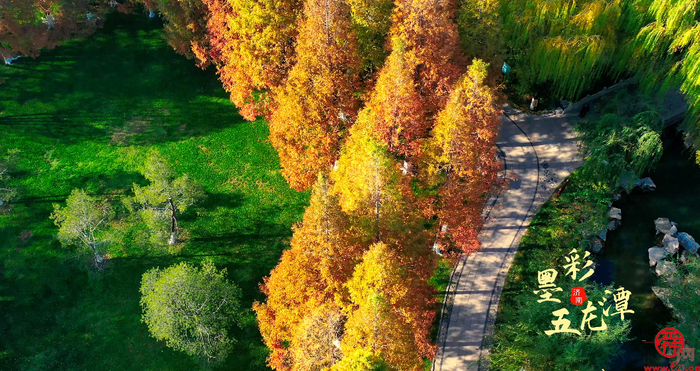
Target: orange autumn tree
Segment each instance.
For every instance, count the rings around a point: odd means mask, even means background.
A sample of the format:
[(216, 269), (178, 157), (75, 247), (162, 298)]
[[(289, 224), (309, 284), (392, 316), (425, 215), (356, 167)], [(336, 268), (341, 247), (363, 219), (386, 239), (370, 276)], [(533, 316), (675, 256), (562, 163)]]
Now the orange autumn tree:
[(466, 62), (460, 48), (458, 32), (454, 20), (455, 8), (454, 1), (446, 0), (396, 0), (391, 31), (392, 40), (399, 39), (405, 44), (406, 58), (414, 65), (416, 77), (416, 88), (422, 100), (424, 107), (429, 116), (435, 114), (444, 107), (453, 86), (464, 71)]
[(309, 189), (319, 173), (327, 173), (337, 158), (340, 146), (348, 128), (354, 123), (359, 101), (353, 96), (358, 86), (358, 73), (360, 65), (355, 34), (351, 26), (349, 5), (343, 0), (307, 0), (304, 11), (305, 18), (301, 25), (297, 45), (297, 62), (291, 71), (285, 87), (274, 90), (277, 107), (269, 122), (271, 142), (279, 154), (283, 175), (295, 190)]
[(147, 8), (155, 7), (165, 20), (163, 29), (165, 38), (177, 53), (184, 55), (188, 58), (196, 58), (198, 67), (206, 68), (211, 62), (209, 40), (209, 36), (207, 30), (207, 23), (209, 16), (209, 9), (205, 3), (201, 0), (143, 0)]
[(348, 284), (353, 304), (350, 310), (342, 343), (343, 353), (349, 355), (365, 350), (382, 358), (389, 364), (391, 369), (402, 370), (422, 370), (422, 358), (413, 336), (410, 322), (411, 310), (401, 306), (412, 293), (406, 283), (410, 278), (411, 273), (400, 266), (400, 257), (385, 244), (380, 242), (372, 245), (363, 257), (363, 261), (356, 268), (352, 279)]
[(428, 149), (432, 157), (427, 170), (433, 175), (443, 177), (444, 181), (438, 189), (439, 197), (438, 215), (440, 224), (447, 227), (441, 229), (442, 236), (464, 251), (475, 251), (479, 246), (477, 235), (483, 224), (481, 213), (488, 193), (497, 180), (497, 173), (501, 166), (497, 163), (495, 142), (497, 138), (501, 111), (496, 108), (494, 91), (485, 82), (489, 65), (480, 60), (475, 59), (454, 89), (446, 106), (439, 114)]
[(338, 306), (334, 304), (329, 304), (320, 306), (308, 314), (304, 319), (293, 341), (294, 346), (292, 370), (306, 371), (309, 370), (326, 370), (338, 362), (342, 357), (342, 352), (339, 344), (343, 334), (343, 328), (346, 317)]
[[(303, 337), (304, 329), (302, 325), (306, 316), (316, 308), (325, 305), (330, 309), (349, 301), (349, 295), (344, 285), (351, 276), (354, 268), (363, 253), (360, 245), (354, 243), (355, 238), (348, 218), (341, 210), (336, 196), (330, 194), (327, 179), (320, 177), (314, 187), (310, 203), (306, 210), (302, 224), (295, 226), (290, 249), (285, 251), (278, 265), (265, 280), (263, 291), (267, 296), (267, 300), (264, 304), (256, 303), (254, 305), (263, 339), (271, 352), (268, 361), (270, 366), (277, 370), (291, 370), (295, 364), (294, 357), (314, 351), (304, 350), (309, 344), (294, 339), (309, 339)], [(308, 360), (306, 362), (324, 362)]]
[(407, 60), (405, 46), (401, 39), (394, 39), (394, 47), (385, 64), (381, 69), (377, 83), (366, 108), (362, 112), (358, 120), (372, 126), (372, 130), (387, 147), (390, 152), (398, 155), (411, 156), (416, 154), (420, 145), (419, 139), (426, 137), (429, 129), (429, 125), (421, 98), (416, 90), (416, 84), (414, 80), (415, 68), (412, 62)]
[[(220, 78), (233, 103), (239, 108), (242, 116), (251, 121), (261, 114), (269, 115), (271, 100), (266, 91), (283, 85), (295, 60), (295, 46), (297, 34), (297, 23), (302, 14), (303, 0), (202, 0), (207, 5), (210, 15), (207, 22), (210, 50), (204, 52), (210, 54), (201, 58), (210, 58), (216, 62)], [(261, 91), (260, 96), (256, 97), (254, 91)]]
[(403, 288), (411, 294), (391, 296), (391, 305), (401, 313), (401, 319), (409, 326), (414, 346), (418, 351), (418, 356), (431, 357), (435, 349), (430, 341), (429, 333), (434, 317), (434, 291), (427, 283), (435, 268), (434, 254), (428, 248), (428, 235), (423, 225), (423, 220), (416, 210), (413, 197), (408, 183), (409, 177), (400, 173), (395, 159), (388, 151), (387, 147), (379, 142), (369, 123), (363, 121), (359, 121), (351, 130), (350, 136), (341, 153), (337, 168), (330, 174), (333, 181), (333, 192), (339, 195), (339, 203), (343, 210), (353, 217), (354, 226), (364, 232), (365, 240), (385, 244), (391, 247), (393, 261), (399, 268), (411, 272), (410, 276), (401, 278)]

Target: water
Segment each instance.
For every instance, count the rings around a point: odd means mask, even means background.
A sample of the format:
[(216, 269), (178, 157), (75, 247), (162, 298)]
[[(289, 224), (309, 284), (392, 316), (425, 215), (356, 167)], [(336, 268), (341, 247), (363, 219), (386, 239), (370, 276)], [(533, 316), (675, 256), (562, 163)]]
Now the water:
[(631, 335), (634, 339), (624, 345), (624, 356), (616, 361), (613, 370), (641, 370), (643, 365), (651, 366), (664, 365), (665, 358), (659, 356), (653, 345), (643, 341), (653, 341), (657, 333), (672, 318), (671, 313), (652, 292), (651, 287), (657, 285), (658, 278), (649, 266), (647, 249), (656, 245), (660, 240), (660, 236), (655, 235), (654, 219), (665, 217), (677, 223), (680, 232), (686, 232), (695, 237), (700, 239), (700, 168), (691, 158), (691, 153), (684, 148), (681, 136), (677, 134), (674, 128), (668, 128), (665, 134), (664, 153), (656, 168), (648, 174), (657, 186), (657, 190), (649, 193), (634, 192), (630, 195), (625, 195), (613, 205), (622, 210), (622, 225), (616, 230), (608, 233), (608, 239), (597, 259), (600, 265), (592, 278), (601, 283), (606, 284), (614, 283), (616, 287), (622, 286), (632, 292), (629, 308), (636, 312), (631, 315), (632, 325)]

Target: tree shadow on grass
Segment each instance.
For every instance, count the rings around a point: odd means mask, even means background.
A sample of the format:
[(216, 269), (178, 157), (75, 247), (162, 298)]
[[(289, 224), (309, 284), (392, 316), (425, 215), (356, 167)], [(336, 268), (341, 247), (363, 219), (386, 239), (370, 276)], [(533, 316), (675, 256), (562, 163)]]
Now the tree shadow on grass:
[[(212, 209), (220, 207), (231, 209), (237, 208), (243, 205), (245, 198), (244, 194), (238, 193), (207, 193), (205, 198), (202, 202), (197, 205), (198, 208), (208, 209)], [(187, 215), (183, 215), (183, 220), (191, 220), (195, 217), (190, 213), (185, 214)]]
[(158, 23), (151, 22), (141, 14), (113, 14), (108, 17), (105, 27), (86, 39), (71, 41), (34, 59), (24, 58), (12, 65), (0, 68), (0, 76), (6, 80), (0, 94), (0, 126), (26, 137), (41, 136), (69, 144), (87, 140), (106, 142), (115, 145), (142, 145), (174, 141), (222, 130), (234, 124), (244, 122), (218, 81), (213, 68), (204, 71), (196, 67), (192, 61), (176, 54), (164, 40)]

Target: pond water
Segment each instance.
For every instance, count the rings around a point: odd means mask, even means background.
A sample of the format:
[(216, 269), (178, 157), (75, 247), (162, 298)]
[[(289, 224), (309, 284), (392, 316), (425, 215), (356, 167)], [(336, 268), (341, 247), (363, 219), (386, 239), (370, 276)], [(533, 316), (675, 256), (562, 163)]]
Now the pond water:
[(613, 205), (622, 210), (622, 225), (616, 230), (608, 233), (608, 238), (604, 247), (597, 259), (599, 266), (592, 278), (601, 283), (606, 284), (614, 283), (616, 287), (622, 286), (632, 292), (629, 308), (636, 312), (631, 315), (632, 325), (631, 335), (634, 339), (623, 346), (624, 354), (614, 364), (612, 370), (643, 370), (642, 365), (659, 366), (668, 364), (667, 360), (659, 355), (654, 348), (653, 341), (657, 333), (672, 317), (670, 312), (652, 292), (651, 287), (657, 285), (657, 277), (649, 266), (647, 249), (654, 246), (659, 239), (655, 234), (654, 220), (660, 217), (668, 218), (678, 224), (679, 231), (688, 233), (696, 238), (700, 237), (700, 167), (695, 164), (689, 151), (684, 149), (682, 138), (673, 127), (666, 128), (663, 156), (653, 171), (646, 175), (651, 177), (657, 186), (657, 190), (649, 193), (634, 192), (630, 195), (625, 195)]

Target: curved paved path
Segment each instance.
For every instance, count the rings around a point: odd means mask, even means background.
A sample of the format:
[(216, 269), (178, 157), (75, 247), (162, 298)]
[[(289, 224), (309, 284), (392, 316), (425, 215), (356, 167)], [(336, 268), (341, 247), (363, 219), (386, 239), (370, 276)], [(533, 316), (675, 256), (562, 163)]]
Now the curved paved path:
[(433, 367), (433, 371), (474, 371), (487, 369), (477, 361), (486, 357), (490, 345), (483, 339), (489, 339), (492, 331), (501, 290), (522, 234), (526, 231), (530, 220), (542, 203), (547, 200), (555, 189), (581, 162), (577, 142), (568, 121), (569, 116), (536, 116), (526, 115), (505, 107), (498, 143), (505, 165), (505, 176), (511, 179), (509, 189), (502, 191), (489, 209), (486, 223), (479, 236), (482, 246), (481, 250), (461, 259), (454, 271), (445, 303), (438, 341), (440, 347)]

